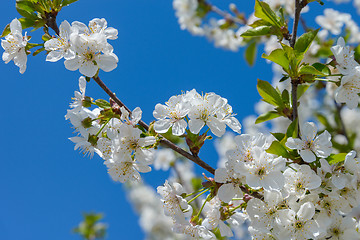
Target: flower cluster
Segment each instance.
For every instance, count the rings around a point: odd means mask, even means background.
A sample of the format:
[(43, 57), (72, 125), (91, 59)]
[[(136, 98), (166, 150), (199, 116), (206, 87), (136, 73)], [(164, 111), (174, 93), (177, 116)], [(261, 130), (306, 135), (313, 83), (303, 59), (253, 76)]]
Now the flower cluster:
[[(204, 219), (200, 224), (191, 220), (192, 225), (185, 223), (188, 228), (176, 226), (174, 230), (183, 229), (182, 233), (186, 233), (185, 229), (192, 229), (192, 236), (202, 237), (208, 239), (211, 234), (201, 235), (205, 231), (218, 231), (222, 237), (232, 237), (235, 230), (239, 228), (244, 220), (248, 220), (250, 234), (255, 239), (287, 239), (292, 240), (305, 239), (326, 239), (330, 237), (337, 239), (360, 239), (360, 233), (356, 231), (360, 224), (351, 215), (351, 210), (360, 204), (358, 179), (360, 175), (359, 161), (354, 151), (347, 154), (345, 161), (330, 165), (327, 159), (331, 153), (331, 138), (328, 132), (317, 135), (317, 129), (314, 123), (306, 123), (301, 126), (302, 131), (301, 139), (293, 138), (288, 138), (286, 145), (291, 149), (297, 149), (302, 164), (292, 162), (288, 159), (270, 154), (265, 151), (270, 146), (263, 134), (254, 135), (244, 134), (234, 137), (235, 149), (233, 146), (226, 154), (228, 160), (225, 164), (225, 168), (217, 168), (214, 180), (218, 187), (215, 197), (211, 194), (205, 199), (203, 211)], [(162, 196), (166, 211), (170, 208), (175, 223), (184, 218), (183, 214), (190, 211), (184, 210), (189, 207), (183, 197), (182, 191), (175, 190), (177, 185), (172, 186), (165, 182), (165, 187), (159, 187), (158, 191)], [(254, 197), (244, 193), (244, 189), (261, 193), (263, 198)], [(308, 164), (316, 162), (316, 166)], [(163, 189), (167, 189), (166, 194)], [(170, 200), (169, 196), (174, 196)]]
[(19, 67), (19, 69), (20, 73), (24, 73), (26, 69), (27, 58), (27, 54), (26, 53), (25, 48), (29, 40), (25, 32), (25, 36), (22, 35), (22, 27), (20, 22), (18, 19), (14, 19), (10, 24), (10, 34), (9, 34), (5, 37), (6, 38), (1, 40), (1, 45), (5, 51), (2, 56), (3, 62), (4, 60), (6, 64), (12, 60), (14, 61), (15, 65)]
[(107, 41), (108, 39), (112, 40), (116, 39), (118, 33), (116, 29), (109, 27), (108, 29), (106, 20), (95, 18), (89, 22), (88, 26), (80, 22), (75, 21), (71, 25), (66, 21), (62, 22), (59, 28), (59, 37), (48, 40), (44, 45), (46, 50), (49, 51), (46, 60), (51, 62), (55, 62), (63, 58), (65, 59), (65, 67), (69, 70), (74, 71), (79, 69), (80, 73), (88, 77), (92, 77), (96, 75), (99, 69), (101, 69), (106, 72), (111, 71), (117, 67), (118, 58), (113, 52), (113, 48)]
[(337, 64), (337, 68), (343, 76), (341, 80), (340, 87), (336, 89), (335, 96), (335, 100), (339, 103), (345, 103), (351, 109), (352, 109), (358, 106), (359, 98), (358, 94), (360, 93), (360, 65), (355, 61), (354, 56), (354, 51), (350, 50), (350, 47), (345, 45), (345, 42), (343, 38), (339, 38), (336, 46), (333, 46), (331, 49), (335, 57)]
[(130, 117), (128, 111), (123, 107), (120, 108), (121, 116), (107, 119), (105, 123), (101, 119), (105, 110), (102, 108), (96, 108), (90, 111), (86, 106), (93, 104), (92, 99), (85, 96), (86, 81), (84, 77), (80, 77), (79, 82), (80, 92), (76, 91), (74, 100), (70, 105), (71, 109), (67, 113), (65, 117), (70, 120), (76, 131), (80, 135), (69, 139), (75, 143), (75, 150), (79, 148), (85, 153), (92, 155), (96, 152), (101, 157), (105, 160), (104, 164), (108, 167), (108, 171), (110, 175), (115, 181), (126, 182), (130, 180), (137, 181), (141, 178), (139, 172), (148, 172), (152, 170), (149, 165), (153, 163), (154, 158), (154, 154), (151, 148), (157, 142), (154, 136), (142, 136), (143, 132), (137, 127), (137, 123), (141, 120), (142, 111), (138, 108), (134, 109)]
[[(166, 133), (171, 128), (172, 134), (176, 136), (180, 136), (184, 134), (188, 125), (191, 133), (198, 134), (206, 124), (215, 136), (221, 137), (225, 133), (226, 125), (230, 127), (234, 132), (240, 133), (241, 127), (240, 123), (234, 116), (231, 106), (227, 103), (227, 99), (221, 97), (214, 93), (208, 93), (201, 95), (194, 89), (184, 94), (171, 97), (165, 105), (159, 104), (156, 105), (153, 114), (157, 120), (154, 125), (154, 130), (159, 133)], [(189, 118), (188, 122), (185, 120)]]

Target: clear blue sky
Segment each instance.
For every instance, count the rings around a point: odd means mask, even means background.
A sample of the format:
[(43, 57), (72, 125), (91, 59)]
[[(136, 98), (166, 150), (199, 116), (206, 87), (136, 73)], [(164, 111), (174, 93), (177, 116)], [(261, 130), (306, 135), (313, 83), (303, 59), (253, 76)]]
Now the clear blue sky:
[[(81, 239), (70, 231), (81, 221), (81, 212), (88, 211), (102, 212), (106, 216), (104, 220), (110, 225), (108, 239), (143, 239), (143, 234), (137, 223), (138, 219), (127, 201), (121, 185), (113, 182), (108, 175), (101, 159), (96, 156), (92, 159), (85, 158), (78, 152), (73, 150), (74, 144), (67, 139), (73, 135), (69, 122), (65, 121), (64, 116), (73, 93), (78, 87), (79, 72), (70, 72), (65, 69), (62, 61), (55, 63), (45, 62), (45, 54), (41, 53), (36, 57), (29, 57), (26, 73), (21, 75), (12, 62), (7, 65), (0, 61), (1, 85), (0, 101), (3, 110), (0, 122), (2, 137), (0, 141), (1, 158), (0, 173), (0, 240), (48, 240)], [(119, 59), (118, 68), (110, 73), (101, 73), (101, 77), (108, 85), (132, 110), (139, 105), (143, 111), (143, 119), (147, 122), (153, 121), (152, 112), (156, 103), (162, 103), (175, 94), (195, 88), (200, 92), (214, 92), (228, 99), (239, 119), (254, 113), (253, 106), (259, 99), (256, 89), (256, 78), (271, 80), (271, 67), (260, 58), (254, 68), (249, 68), (243, 60), (243, 50), (236, 53), (215, 48), (204, 38), (192, 37), (188, 32), (180, 30), (172, 8), (172, 1), (168, 0), (151, 1), (147, 0), (80, 0), (69, 7), (63, 8), (58, 17), (58, 23), (65, 19), (71, 22), (76, 20), (86, 23), (95, 17), (106, 18), (109, 26), (119, 29), (119, 38), (111, 42)], [(1, 29), (14, 18), (20, 16), (15, 9), (15, 1), (2, 1), (0, 20)], [(154, 172), (145, 175), (146, 180), (155, 186), (162, 185), (168, 173)], [(95, 83), (88, 84), (87, 94), (95, 98), (109, 99)], [(217, 157), (213, 150), (206, 154), (204, 150), (200, 155), (212, 166), (216, 166)], [(249, 13), (253, 7), (253, 1), (246, 1), (240, 5)], [(32, 43), (38, 41), (40, 33), (27, 30), (29, 35), (33, 36)], [(322, 11), (321, 7), (316, 6), (314, 11)]]

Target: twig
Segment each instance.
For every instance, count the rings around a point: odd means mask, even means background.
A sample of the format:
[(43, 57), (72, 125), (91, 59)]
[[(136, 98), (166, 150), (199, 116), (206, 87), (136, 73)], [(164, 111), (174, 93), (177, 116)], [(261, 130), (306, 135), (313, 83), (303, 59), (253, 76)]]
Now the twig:
[[(191, 154), (176, 145), (168, 140), (164, 138), (160, 140), (160, 143), (169, 148), (175, 151), (186, 158), (187, 158), (203, 168), (209, 172), (214, 175), (215, 173), (215, 169), (210, 166), (205, 162), (198, 157)], [(94, 77), (93, 76), (94, 81), (110, 96), (110, 98), (114, 100), (120, 107), (123, 106), (131, 115), (131, 110), (112, 92), (98, 76)], [(59, 35), (59, 29), (56, 22), (56, 15), (52, 14), (49, 14), (49, 16), (47, 20), (47, 25), (54, 30), (57, 35)], [(149, 127), (146, 123), (141, 120), (140, 119), (139, 124), (147, 130), (149, 129)]]
[(336, 107), (337, 113), (340, 121), (341, 127), (341, 132), (342, 130), (341, 134), (346, 138), (348, 145), (349, 143), (349, 138), (347, 134), (346, 128), (341, 115), (341, 111), (343, 107), (343, 106), (336, 103), (336, 101), (334, 101), (334, 103)]
[[(295, 12), (293, 28), (291, 42), (290, 40), (290, 45), (293, 49), (294, 47), (296, 42), (298, 25), (299, 23), (300, 15), (301, 11), (304, 6), (304, 3), (299, 0), (295, 0)], [(298, 103), (297, 90), (299, 83), (299, 79), (297, 78), (292, 78), (291, 80), (292, 90), (291, 88), (292, 98), (292, 106), (293, 110), (292, 115), (292, 121), (296, 121), (297, 120), (299, 125), (298, 116), (298, 110), (297, 105)], [(300, 132), (300, 127), (298, 127), (299, 131), (298, 132), (298, 137)]]
[[(160, 141), (160, 143), (169, 148), (170, 148), (185, 157), (192, 161), (203, 168), (209, 172), (213, 174), (215, 173), (215, 169), (214, 169), (205, 162), (198, 157), (191, 154), (176, 145), (168, 140), (164, 138)], [(98, 85), (121, 107), (122, 106), (131, 114), (131, 110), (111, 91), (97, 75), (97, 77), (93, 77), (93, 78)], [(141, 120), (140, 119), (139, 124), (147, 130), (149, 129), (149, 127), (146, 123)]]
[(244, 20), (242, 20), (233, 16), (232, 15), (228, 13), (223, 11), (217, 7), (212, 5), (211, 8), (212, 11), (218, 14), (226, 19), (230, 20), (236, 23), (243, 24), (245, 24)]

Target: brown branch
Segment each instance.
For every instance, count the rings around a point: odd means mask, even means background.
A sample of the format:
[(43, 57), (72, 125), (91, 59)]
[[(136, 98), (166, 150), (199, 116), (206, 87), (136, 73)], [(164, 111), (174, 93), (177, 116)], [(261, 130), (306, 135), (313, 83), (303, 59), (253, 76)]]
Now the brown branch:
[(297, 31), (300, 17), (301, 9), (302, 11), (302, 6), (303, 4), (299, 1), (301, 0), (295, 0), (295, 12), (293, 28), (292, 34), (292, 38), (290, 42), (290, 46), (293, 48), (294, 48), (297, 36)]
[[(300, 0), (295, 0), (295, 13), (293, 27), (292, 33), (292, 37), (290, 43), (290, 47), (294, 48), (296, 42), (298, 25), (299, 23), (300, 15), (302, 8), (306, 6), (307, 1), (305, 0), (304, 0), (300, 2)], [(298, 102), (297, 90), (299, 83), (300, 85), (300, 79), (298, 78), (291, 78), (291, 83), (292, 89), (291, 87), (292, 101), (292, 109), (293, 107), (292, 116), (292, 121), (298, 121), (299, 123), (298, 116), (298, 106), (297, 108)], [(298, 137), (300, 132), (300, 127), (298, 127), (299, 131), (298, 132)]]
[(53, 29), (58, 36), (59, 36), (59, 30), (58, 26), (56, 22), (56, 18), (58, 13), (54, 11), (50, 12), (45, 12), (46, 20), (46, 24), (49, 28)]
[[(205, 162), (198, 157), (193, 155), (179, 147), (170, 141), (164, 138), (159, 142), (163, 145), (173, 150), (186, 158), (187, 158), (203, 168), (209, 172), (213, 174), (215, 173), (215, 169), (214, 169)], [(112, 99), (121, 107), (122, 106), (130, 113), (132, 112), (104, 83), (98, 76), (93, 78), (95, 81), (110, 97)], [(139, 124), (147, 130), (149, 130), (149, 126), (144, 122), (140, 119)]]
[[(160, 140), (161, 144), (175, 151), (186, 158), (187, 158), (203, 168), (214, 175), (215, 173), (215, 169), (202, 160), (197, 156), (195, 156), (189, 153), (168, 140), (164, 138)], [(98, 76), (94, 77), (93, 76), (94, 81), (110, 96), (110, 98), (114, 100), (120, 107), (123, 106), (131, 115), (131, 110), (112, 92)], [(53, 14), (49, 13), (48, 16), (47, 23), (48, 27), (52, 28), (59, 36), (59, 30), (56, 21), (56, 14)], [(149, 129), (149, 127), (146, 123), (141, 120), (140, 119), (139, 124), (147, 130)]]
[(240, 186), (240, 189), (245, 193), (255, 198), (257, 198), (261, 200), (264, 200), (264, 196), (257, 192), (250, 192), (246, 187), (242, 186)]

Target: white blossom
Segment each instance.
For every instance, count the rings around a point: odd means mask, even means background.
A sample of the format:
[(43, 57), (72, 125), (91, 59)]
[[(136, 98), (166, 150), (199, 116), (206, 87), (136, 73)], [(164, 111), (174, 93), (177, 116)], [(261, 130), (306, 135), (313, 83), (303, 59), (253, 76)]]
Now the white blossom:
[(15, 65), (19, 67), (19, 71), (20, 73), (24, 73), (26, 69), (27, 57), (27, 55), (25, 51), (25, 48), (29, 40), (29, 39), (26, 35), (22, 35), (22, 28), (21, 24), (19, 20), (15, 18), (10, 24), (10, 30), (11, 32), (5, 37), (6, 38), (1, 40), (1, 45), (5, 51), (2, 56), (2, 58), (5, 63), (9, 63), (12, 59), (13, 60)]
[(46, 61), (55, 62), (61, 59), (61, 58), (70, 59), (75, 58), (76, 54), (72, 46), (70, 41), (70, 37), (73, 33), (77, 34), (77, 30), (76, 32), (73, 27), (71, 27), (69, 23), (65, 20), (60, 24), (59, 31), (59, 35), (57, 38), (53, 38), (45, 42), (44, 46), (46, 51), (50, 51), (49, 52), (46, 58)]
[(325, 158), (330, 155), (332, 150), (331, 148), (332, 144), (330, 140), (331, 140), (331, 136), (326, 130), (321, 134), (317, 136), (317, 129), (314, 123), (310, 122), (306, 122), (300, 129), (301, 133), (301, 139), (295, 139), (291, 137), (286, 141), (286, 146), (291, 149), (297, 149), (300, 155), (305, 162), (309, 163), (315, 161), (316, 159), (315, 155), (319, 157)]

